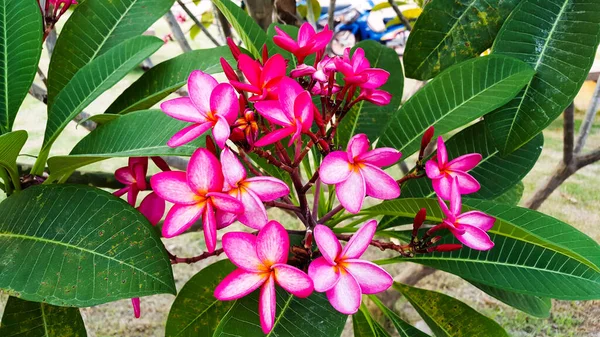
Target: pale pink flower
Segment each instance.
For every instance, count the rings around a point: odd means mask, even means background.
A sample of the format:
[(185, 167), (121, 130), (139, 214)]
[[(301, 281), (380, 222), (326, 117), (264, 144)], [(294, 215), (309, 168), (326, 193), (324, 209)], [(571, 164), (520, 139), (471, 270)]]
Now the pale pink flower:
[(174, 171), (158, 173), (151, 178), (151, 185), (154, 191), (162, 198), (175, 204), (168, 213), (163, 225), (162, 232), (164, 237), (169, 238), (179, 235), (190, 227), (201, 217), (204, 231), (204, 235), (208, 251), (213, 252), (216, 245), (216, 234), (217, 224), (215, 210), (238, 214), (244, 211), (243, 205), (236, 199), (227, 194), (222, 192), (224, 181), (221, 165), (215, 155), (203, 148), (199, 148), (193, 154), (188, 165), (187, 172)]
[(454, 178), (458, 178), (458, 190), (460, 194), (468, 194), (476, 192), (480, 189), (480, 184), (476, 179), (466, 172), (472, 169), (478, 165), (482, 158), (481, 154), (475, 153), (467, 154), (454, 159), (448, 163), (448, 156), (445, 144), (442, 137), (438, 137), (437, 144), (437, 152), (436, 157), (428, 161), (425, 167), (427, 176), (432, 180), (432, 185), (435, 192), (444, 200), (449, 200), (451, 195), (451, 186)]
[(239, 215), (217, 211), (217, 215), (219, 226), (226, 226), (232, 223), (236, 220), (254, 229), (261, 229), (268, 221), (266, 209), (263, 202), (273, 201), (290, 193), (288, 185), (282, 181), (272, 177), (260, 176), (247, 178), (246, 170), (233, 152), (228, 147), (221, 152), (221, 161), (225, 183), (224, 189), (228, 194), (237, 199), (244, 205), (244, 212)]
[(284, 58), (279, 54), (274, 55), (265, 62), (263, 67), (259, 61), (253, 59), (245, 54), (240, 54), (238, 60), (238, 66), (244, 75), (248, 83), (244, 83), (230, 79), (230, 83), (237, 89), (241, 91), (245, 91), (254, 94), (248, 99), (251, 101), (257, 101), (277, 99), (277, 91), (279, 82), (286, 74), (286, 63)]
[(365, 100), (377, 105), (382, 106), (386, 105), (390, 103), (392, 97), (390, 93), (382, 90), (372, 89), (362, 89), (359, 95), (355, 101)]
[(282, 225), (275, 221), (270, 221), (259, 231), (258, 236), (241, 232), (229, 232), (224, 235), (222, 241), (224, 251), (233, 264), (239, 267), (227, 276), (215, 289), (214, 294), (216, 298), (223, 301), (239, 299), (251, 293), (260, 287), (259, 306), (260, 323), (263, 331), (266, 335), (273, 329), (276, 313), (276, 300), (275, 283), (290, 293), (298, 297), (304, 298), (309, 296), (314, 291), (313, 282), (304, 272), (287, 264), (289, 245), (289, 239), (288, 234)]
[(322, 225), (317, 225), (314, 230), (314, 238), (322, 256), (314, 260), (309, 266), (308, 275), (313, 281), (316, 292), (325, 292), (332, 306), (341, 313), (350, 315), (356, 313), (360, 306), (362, 294), (375, 294), (386, 290), (392, 285), (393, 280), (389, 273), (372, 262), (359, 259), (368, 247), (376, 232), (377, 224), (376, 220), (371, 220), (357, 231), (343, 249), (340, 243), (330, 228)]
[(230, 135), (230, 125), (234, 123), (238, 116), (239, 112), (238, 98), (234, 89), (230, 84), (224, 83), (219, 84), (212, 76), (197, 70), (189, 74), (188, 85), (189, 97), (183, 97), (170, 100), (161, 104), (161, 109), (168, 115), (176, 119), (194, 123), (178, 132), (166, 143), (171, 147), (177, 147), (192, 141), (211, 129), (218, 147), (223, 148)]
[(295, 40), (277, 26), (275, 28), (277, 34), (272, 38), (275, 44), (285, 50), (295, 55), (298, 60), (298, 63), (303, 63), (306, 56), (323, 50), (327, 45), (331, 39), (333, 32), (326, 25), (321, 32), (316, 33), (313, 27), (308, 23), (304, 23), (299, 29), (297, 41)]
[(430, 232), (434, 232), (438, 228), (447, 228), (461, 242), (472, 249), (485, 251), (493, 248), (494, 244), (487, 233), (493, 226), (496, 219), (480, 211), (470, 211), (461, 214), (461, 210), (462, 206), (458, 183), (458, 178), (454, 178), (451, 184), (450, 210), (444, 201), (438, 195), (438, 200), (441, 208), (446, 217), (441, 224), (431, 229)]
[(396, 163), (401, 158), (401, 153), (393, 148), (381, 148), (370, 150), (370, 144), (366, 134), (357, 134), (348, 142), (347, 151), (335, 151), (328, 154), (324, 159), (319, 170), (321, 181), (326, 184), (335, 184), (338, 199), (345, 209), (352, 213), (359, 213), (366, 195), (378, 199), (386, 200), (397, 198), (400, 194), (400, 189), (395, 180), (380, 168)]
[(368, 60), (365, 56), (364, 50), (361, 48), (357, 48), (351, 58), (350, 55), (350, 48), (347, 48), (344, 52), (343, 57), (339, 57), (334, 59), (337, 71), (343, 74), (346, 85), (350, 85), (368, 89), (375, 89), (386, 83), (390, 74), (385, 70), (377, 68), (371, 68)]
[(270, 122), (283, 127), (268, 134), (256, 142), (255, 146), (263, 146), (271, 144), (280, 140), (288, 136), (292, 136), (289, 145), (301, 137), (301, 133), (310, 131), (312, 124), (316, 108), (313, 103), (310, 94), (306, 91), (294, 80), (285, 76), (279, 83), (279, 96), (278, 100), (273, 100), (263, 101), (255, 103), (255, 109)]

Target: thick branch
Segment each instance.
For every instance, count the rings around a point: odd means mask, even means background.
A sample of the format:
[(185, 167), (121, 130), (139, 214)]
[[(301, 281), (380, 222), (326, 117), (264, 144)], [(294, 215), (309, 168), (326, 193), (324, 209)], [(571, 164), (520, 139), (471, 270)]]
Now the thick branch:
[(600, 160), (600, 148), (598, 148), (588, 153), (577, 156), (577, 162), (576, 160), (577, 169), (579, 169), (596, 162)]
[(207, 252), (205, 252), (197, 256), (184, 258), (181, 258), (174, 255), (169, 252), (167, 252), (171, 261), (171, 264), (177, 264), (182, 263), (191, 264), (205, 259), (214, 256), (218, 256), (224, 252), (223, 248), (215, 250), (211, 253)]
[(600, 79), (597, 83), (591, 100), (578, 136), (576, 145), (574, 151), (575, 155), (581, 153), (585, 145), (587, 139), (590, 133), (593, 123), (595, 117), (597, 112), (600, 107)]
[(563, 117), (564, 122), (563, 123), (563, 162), (567, 164), (571, 162), (573, 158), (574, 140), (574, 112), (575, 108), (573, 103), (571, 103), (564, 112)]
[(395, 2), (395, 0), (388, 0), (388, 2), (393, 9), (396, 14), (408, 31), (412, 30), (412, 26), (409, 20), (404, 16)]

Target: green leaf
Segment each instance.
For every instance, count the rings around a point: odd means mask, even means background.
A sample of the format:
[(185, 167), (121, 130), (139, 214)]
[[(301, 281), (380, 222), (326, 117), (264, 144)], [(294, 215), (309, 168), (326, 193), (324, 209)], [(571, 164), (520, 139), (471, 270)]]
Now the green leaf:
[(412, 287), (398, 283), (394, 283), (393, 288), (405, 296), (431, 329), (437, 337), (479, 336), (484, 332), (486, 337), (509, 336), (500, 325), (493, 320), (487, 317), (482, 315), (472, 308), (460, 301), (446, 295), (436, 292)]
[(49, 107), (53, 105), (59, 93), (75, 75), (79, 70), (96, 58), (122, 42), (145, 32), (150, 26), (170, 9), (173, 4), (173, 0), (121, 0), (117, 1), (86, 1), (80, 4), (69, 18), (62, 29), (50, 62), (48, 77), (48, 99)]
[(503, 203), (511, 205), (518, 205), (523, 195), (524, 191), (524, 185), (521, 181), (502, 194), (492, 200), (497, 203)]
[(374, 321), (364, 303), (362, 303), (358, 312), (353, 315), (352, 318), (354, 334), (354, 337), (390, 337), (390, 335), (378, 322)]
[(42, 48), (42, 18), (37, 0), (0, 0), (0, 56), (0, 95), (1, 99), (0, 108), (0, 134), (6, 133), (11, 130), (18, 111), (34, 79)]
[(537, 73), (517, 96), (507, 104), (487, 115), (485, 119), (498, 148), (504, 153), (510, 153), (526, 143), (555, 120), (574, 99), (586, 78), (595, 58), (597, 47), (600, 41), (600, 1), (560, 0), (523, 0), (501, 29), (494, 44), (493, 53), (516, 57), (530, 64)]
[(170, 261), (158, 235), (143, 215), (122, 200), (105, 191), (87, 186), (69, 185), (39, 185), (23, 190), (0, 203), (0, 289), (13, 296), (32, 301), (64, 306), (91, 306), (116, 300), (165, 293), (176, 294)]
[(540, 297), (516, 293), (500, 289), (475, 282), (469, 282), (489, 295), (510, 306), (533, 316), (542, 318), (546, 318), (550, 317), (550, 311), (552, 304), (550, 298)]
[(224, 315), (226, 314), (233, 305), (234, 301), (220, 301), (215, 298), (213, 293), (216, 287), (224, 278), (228, 274), (234, 270), (235, 266), (227, 260), (222, 260), (211, 265), (203, 269), (191, 278), (180, 291), (171, 308), (166, 325), (166, 337), (172, 337), (187, 336), (191, 337), (202, 336), (213, 336), (214, 331)]
[(204, 137), (200, 137), (192, 142), (176, 148), (169, 147), (166, 143), (174, 134), (189, 124), (176, 120), (168, 116), (159, 110), (146, 110), (144, 111), (137, 111), (120, 117), (112, 121), (100, 126), (85, 137), (74, 147), (69, 156), (59, 156), (50, 158), (48, 162), (51, 175), (50, 181), (64, 180), (71, 172), (79, 167), (109, 158), (116, 157), (149, 156), (190, 156), (199, 147), (204, 146)]
[[(266, 337), (298, 337), (302, 336), (311, 337), (340, 337), (348, 317), (338, 312), (332, 307), (323, 293), (314, 293), (306, 299), (300, 299), (277, 287), (276, 295), (277, 299), (277, 309), (274, 328)], [(264, 337), (259, 321), (258, 308), (258, 290), (253, 293), (238, 300), (221, 321), (213, 336), (218, 337)]]
[[(317, 19), (320, 17), (321, 13), (321, 6), (318, 0), (310, 0), (311, 2), (313, 14), (313, 19)], [(297, 11), (300, 16), (305, 19), (310, 21), (308, 17), (308, 8), (307, 4), (301, 4), (297, 6)]]
[[(494, 248), (488, 251), (482, 252), (465, 248), (454, 252), (436, 253), (416, 256), (409, 261), (426, 265), (455, 274), (471, 281), (523, 294), (561, 299), (583, 300), (600, 298), (600, 246), (592, 239), (565, 223), (551, 217), (535, 211), (510, 205), (475, 199), (464, 199), (463, 204), (463, 212), (476, 209), (495, 217), (497, 222), (488, 233), (495, 244)], [(442, 222), (443, 215), (435, 199), (398, 199), (391, 201), (387, 201), (366, 210), (365, 214), (411, 217), (421, 208), (427, 208), (427, 220), (434, 222)], [(408, 261), (401, 257), (380, 261), (381, 264)], [(447, 235), (440, 243), (453, 243), (457, 242), (451, 235)]]
[(180, 55), (157, 65), (144, 74), (118, 97), (109, 107), (105, 113), (118, 114), (123, 114), (131, 112), (150, 108), (161, 100), (187, 83), (188, 78), (191, 72), (195, 70), (201, 70), (209, 74), (215, 74), (223, 71), (221, 67), (219, 59), (223, 56), (228, 62), (233, 63), (233, 58), (226, 45), (218, 48), (194, 50)]
[(6, 169), (13, 180), (13, 182), (18, 182), (18, 171), (16, 162), (21, 150), (28, 139), (28, 135), (26, 131), (23, 130), (19, 130), (0, 135), (0, 169)]
[(131, 70), (163, 45), (163, 41), (155, 37), (149, 36), (140, 36), (127, 40), (92, 61), (81, 69), (60, 92), (56, 98), (54, 104), (48, 109), (48, 121), (44, 138), (43, 150), (47, 150), (70, 121), (94, 100), (124, 77)]
[(0, 327), (0, 335), (6, 337), (18, 336), (37, 337), (86, 337), (87, 333), (79, 309), (75, 308), (63, 307), (54, 306), (46, 303), (39, 303), (22, 300), (15, 297), (9, 297), (5, 308)]
[(462, 126), (503, 105), (512, 99), (531, 78), (533, 74), (532, 69), (525, 63), (514, 58), (494, 56), (488, 56), (466, 61), (451, 67), (436, 77), (407, 101), (386, 123), (381, 125), (382, 131), (380, 139), (381, 146), (389, 146), (399, 149), (405, 158), (418, 151), (423, 133), (431, 126), (435, 126), (436, 134), (444, 134), (454, 129)]
[(400, 105), (402, 99), (404, 83), (404, 77), (401, 64), (397, 54), (394, 50), (372, 40), (362, 41), (353, 48), (353, 52), (358, 48), (362, 48), (365, 52), (365, 56), (369, 61), (372, 67), (381, 68), (390, 72), (389, 81), (379, 89), (390, 92), (392, 95), (391, 103), (385, 106), (380, 106), (364, 101), (355, 104), (340, 123), (338, 131), (338, 143), (342, 145), (346, 144), (352, 136), (358, 133), (366, 133), (370, 140), (375, 140), (381, 133), (382, 129), (381, 125), (385, 124), (391, 119), (392, 111), (397, 110)]
[(392, 322), (398, 333), (402, 337), (428, 337), (428, 335), (404, 321), (393, 311), (385, 306), (375, 295), (368, 295), (371, 300), (372, 300), (388, 319)]
[(505, 20), (521, 0), (477, 0), (441, 1), (437, 0), (430, 3), (424, 10), (415, 24), (407, 42), (403, 61), (408, 77), (423, 80), (428, 80), (447, 68), (468, 59), (476, 57), (492, 46), (493, 41)]
[[(478, 192), (468, 195), (469, 198), (490, 199), (500, 196), (522, 180), (533, 167), (541, 153), (543, 145), (543, 135), (539, 134), (527, 144), (513, 153), (504, 156), (496, 149), (493, 141), (486, 131), (485, 123), (478, 122), (455, 135), (446, 142), (449, 160), (470, 153), (480, 153), (483, 157), (479, 165), (468, 172), (481, 183), (481, 188)], [(434, 193), (430, 179), (425, 178), (409, 180), (402, 187), (402, 196), (411, 198), (418, 197), (433, 197)]]
[(212, 0), (213, 3), (223, 14), (236, 31), (246, 47), (255, 58), (261, 58), (261, 54), (260, 50), (267, 40), (267, 36), (260, 26), (243, 10), (236, 4), (229, 0)]

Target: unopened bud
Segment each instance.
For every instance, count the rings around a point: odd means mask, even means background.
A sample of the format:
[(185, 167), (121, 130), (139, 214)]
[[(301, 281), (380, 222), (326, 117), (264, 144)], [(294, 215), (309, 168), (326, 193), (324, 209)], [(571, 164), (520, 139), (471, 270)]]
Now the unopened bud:
[(418, 231), (423, 224), (426, 218), (426, 210), (425, 208), (421, 208), (415, 216), (413, 223), (413, 227), (412, 236), (413, 239), (417, 237), (418, 233)]
[(219, 59), (226, 76), (229, 81), (239, 81), (239, 78), (234, 70), (228, 62), (222, 57)]
[(169, 166), (163, 158), (156, 156), (150, 158), (152, 159), (152, 160), (158, 168), (165, 172), (167, 171), (171, 171), (171, 170)]
[(462, 249), (463, 245), (459, 244), (440, 244), (440, 245), (433, 247), (427, 248), (427, 252), (431, 253), (432, 252), (448, 252), (455, 251), (461, 249)]
[(216, 156), (218, 155), (214, 141), (211, 136), (206, 136), (206, 149), (208, 150)]
[(438, 242), (442, 239), (442, 236), (436, 236), (434, 237), (429, 241), (427, 245), (430, 246)]
[(421, 142), (421, 146), (418, 159), (420, 160), (423, 158), (425, 150), (431, 141), (434, 135), (435, 131), (433, 126), (430, 126), (425, 132), (422, 138)]
[(268, 50), (266, 44), (263, 44), (262, 53), (262, 60), (263, 66), (267, 61), (269, 57), (268, 52)]
[(227, 44), (236, 62), (241, 54), (241, 51), (237, 45), (235, 43), (232, 38), (228, 37), (227, 40)]

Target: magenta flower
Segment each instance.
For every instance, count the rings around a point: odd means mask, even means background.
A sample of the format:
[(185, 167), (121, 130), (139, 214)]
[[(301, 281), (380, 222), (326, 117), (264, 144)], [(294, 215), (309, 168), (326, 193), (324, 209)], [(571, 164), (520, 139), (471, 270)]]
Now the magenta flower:
[(333, 32), (326, 25), (321, 32), (316, 33), (313, 27), (308, 23), (304, 23), (299, 30), (297, 42), (286, 33), (278, 27), (276, 25), (275, 29), (277, 33), (273, 38), (275, 44), (285, 50), (295, 55), (298, 60), (298, 63), (303, 63), (306, 56), (323, 50), (327, 45), (331, 39)]
[(146, 181), (146, 176), (148, 165), (148, 157), (130, 157), (128, 161), (128, 166), (120, 168), (115, 171), (115, 179), (126, 186), (113, 193), (115, 196), (119, 197), (127, 193), (127, 200), (130, 205), (135, 206), (139, 191), (145, 190), (147, 186)]
[(213, 252), (216, 245), (216, 234), (217, 224), (215, 210), (238, 214), (244, 211), (243, 205), (236, 199), (222, 192), (224, 181), (221, 165), (216, 157), (209, 151), (203, 148), (199, 148), (194, 153), (191, 158), (186, 172), (175, 171), (158, 173), (151, 178), (151, 185), (154, 191), (162, 198), (175, 204), (168, 213), (163, 225), (162, 233), (165, 238), (169, 238), (179, 235), (190, 227), (202, 216), (205, 241), (209, 252)]
[(359, 95), (356, 100), (358, 101), (365, 100), (377, 105), (382, 106), (386, 105), (390, 103), (392, 97), (390, 93), (382, 90), (372, 89), (362, 89)]
[(451, 184), (450, 210), (444, 201), (438, 195), (438, 200), (441, 208), (446, 217), (441, 224), (431, 229), (430, 232), (434, 232), (438, 228), (447, 228), (460, 242), (473, 249), (482, 251), (489, 250), (495, 245), (486, 232), (493, 227), (495, 220), (494, 218), (480, 211), (471, 211), (461, 214), (461, 210), (462, 206), (458, 183), (458, 178), (454, 178)]
[(163, 216), (165, 211), (165, 201), (154, 192), (152, 192), (145, 197), (142, 201), (140, 205), (137, 209), (144, 215), (153, 226), (155, 226), (159, 223)]
[(344, 75), (344, 80), (347, 86), (348, 85), (356, 86), (367, 89), (375, 89), (386, 83), (390, 74), (385, 70), (377, 68), (371, 68), (368, 60), (365, 56), (363, 48), (357, 48), (351, 58), (349, 55), (351, 48), (347, 48), (344, 52), (343, 57), (334, 59), (337, 70)]
[(223, 148), (230, 135), (230, 125), (234, 123), (239, 113), (238, 99), (234, 89), (230, 84), (224, 83), (219, 84), (212, 76), (197, 70), (190, 74), (188, 81), (188, 89), (190, 97), (172, 99), (161, 104), (161, 109), (168, 115), (176, 119), (194, 123), (178, 132), (166, 143), (171, 147), (181, 146), (197, 138), (211, 128), (218, 147)]
[[(311, 93), (314, 95), (321, 95), (325, 96), (330, 94), (329, 91), (329, 84), (327, 83), (316, 82), (314, 86), (311, 89)], [(341, 91), (341, 87), (335, 83), (333, 83), (331, 94), (335, 94)]]
[(466, 154), (448, 162), (448, 156), (445, 144), (442, 137), (438, 137), (437, 144), (437, 151), (436, 158), (433, 158), (427, 162), (425, 167), (427, 176), (432, 180), (432, 185), (435, 192), (444, 200), (449, 200), (451, 195), (451, 186), (454, 178), (458, 178), (458, 190), (460, 194), (468, 194), (476, 192), (480, 189), (480, 185), (476, 179), (466, 172), (472, 169), (478, 165), (482, 158), (480, 154), (476, 153)]
[(244, 212), (238, 215), (230, 213), (217, 212), (218, 222), (220, 226), (227, 226), (237, 219), (240, 222), (254, 229), (261, 229), (268, 221), (266, 210), (263, 202), (273, 201), (290, 193), (289, 187), (283, 181), (270, 177), (260, 176), (247, 178), (245, 168), (230, 149), (226, 147), (221, 154), (221, 161), (225, 184), (224, 189), (227, 193), (241, 202), (244, 206)]
[(302, 132), (308, 132), (311, 128), (316, 108), (313, 103), (310, 94), (306, 91), (295, 81), (287, 77), (283, 77), (279, 84), (279, 96), (278, 100), (273, 100), (263, 101), (255, 103), (255, 109), (270, 122), (284, 127), (268, 134), (256, 142), (255, 146), (265, 146), (278, 141), (288, 136), (291, 136), (289, 146), (300, 137)]
[(319, 174), (323, 183), (330, 184), (335, 184), (338, 199), (345, 209), (352, 213), (359, 213), (366, 195), (384, 200), (397, 198), (400, 194), (400, 189), (395, 180), (380, 168), (391, 165), (397, 162), (401, 156), (400, 152), (391, 148), (381, 148), (370, 150), (370, 144), (366, 134), (357, 134), (348, 142), (347, 151), (335, 151), (328, 154), (324, 159), (319, 170)]
[(222, 241), (224, 250), (227, 256), (238, 268), (230, 274), (216, 287), (214, 294), (216, 298), (223, 301), (238, 299), (247, 295), (261, 286), (259, 301), (259, 311), (261, 326), (264, 333), (268, 334), (273, 327), (276, 314), (276, 300), (275, 283), (287, 291), (298, 297), (304, 298), (309, 296), (314, 289), (312, 280), (302, 271), (286, 264), (288, 258), (289, 242), (288, 234), (282, 225), (275, 221), (269, 221), (256, 236), (248, 233), (238, 232), (229, 232), (224, 235)]
[(136, 318), (140, 318), (141, 314), (140, 302), (140, 298), (132, 298), (131, 301), (134, 312), (134, 317)]
[(330, 78), (335, 72), (337, 70), (334, 59), (328, 56), (324, 56), (322, 60), (318, 62), (316, 68), (305, 64), (298, 65), (295, 69), (291, 71), (290, 76), (294, 78), (306, 76), (310, 76), (319, 82), (324, 83), (328, 82)]
[(308, 274), (314, 283), (315, 290), (319, 292), (325, 292), (332, 306), (341, 313), (350, 315), (356, 313), (360, 306), (362, 294), (375, 294), (386, 290), (393, 284), (393, 279), (388, 272), (371, 262), (359, 259), (368, 247), (375, 233), (377, 225), (376, 220), (371, 220), (358, 230), (343, 249), (335, 235), (330, 228), (322, 225), (317, 225), (314, 230), (314, 238), (322, 256), (314, 260), (309, 266)]
[(279, 54), (274, 55), (265, 62), (264, 66), (261, 66), (260, 62), (251, 58), (244, 53), (239, 56), (238, 66), (246, 78), (249, 83), (244, 83), (230, 79), (230, 83), (237, 89), (241, 91), (245, 91), (254, 94), (249, 99), (252, 101), (272, 100), (277, 98), (277, 90), (279, 82), (286, 74), (286, 63), (284, 58)]

